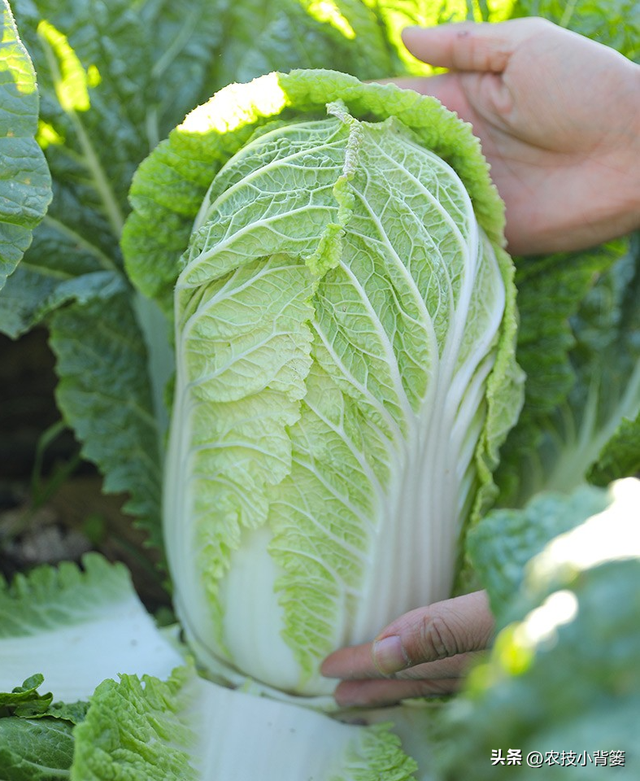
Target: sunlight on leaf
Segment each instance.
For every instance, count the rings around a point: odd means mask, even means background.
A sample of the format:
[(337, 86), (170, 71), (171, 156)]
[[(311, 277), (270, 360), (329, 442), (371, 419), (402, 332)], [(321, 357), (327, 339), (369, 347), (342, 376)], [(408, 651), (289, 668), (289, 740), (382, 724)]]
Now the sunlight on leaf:
[(221, 91), (210, 101), (191, 112), (178, 130), (193, 134), (205, 134), (215, 131), (222, 133), (232, 132), (245, 125), (255, 121), (257, 115), (268, 116), (278, 114), (287, 103), (286, 96), (278, 82), (278, 74), (270, 74), (255, 80), (249, 85), (230, 85)]
[(328, 23), (350, 40), (355, 38), (356, 34), (349, 22), (341, 12), (336, 4), (335, 0), (310, 0), (307, 11), (309, 15), (318, 21), (324, 23)]
[(518, 627), (509, 626), (497, 637), (495, 645), (495, 652), (500, 663), (500, 667), (510, 675), (519, 675), (525, 672), (530, 666), (533, 659), (534, 652), (530, 644), (524, 644), (517, 641), (515, 635)]
[(568, 590), (561, 590), (551, 594), (541, 606), (532, 611), (522, 624), (518, 626), (514, 634), (514, 645), (524, 650), (534, 648), (542, 642), (555, 644), (557, 627), (570, 622), (575, 618), (578, 612), (578, 601), (576, 595)]
[(486, 0), (486, 3), (488, 14), (486, 21), (497, 22), (504, 21), (511, 18), (515, 4), (515, 0)]
[(51, 124), (41, 119), (38, 121), (38, 131), (36, 137), (37, 142), (42, 149), (45, 149), (51, 145), (60, 145), (64, 143), (64, 139)]
[(578, 572), (617, 559), (640, 557), (640, 536), (637, 531), (638, 511), (640, 504), (640, 483), (632, 478), (627, 478), (613, 483), (609, 490), (613, 501), (605, 511), (594, 516), (577, 528), (556, 538), (540, 556), (531, 563), (531, 572), (534, 577), (543, 579), (548, 578), (561, 566), (570, 571)]
[(48, 22), (44, 20), (38, 24), (38, 34), (51, 61), (52, 71), (54, 75), (55, 89), (57, 97), (63, 110), (68, 113), (74, 111), (87, 111), (90, 107), (90, 100), (88, 92), (88, 76), (75, 52), (69, 43), (67, 37)]
[(98, 68), (94, 65), (90, 65), (87, 71), (87, 82), (89, 87), (92, 88), (96, 87), (100, 85), (102, 81), (102, 77)]
[[(28, 71), (24, 67), (22, 50), (14, 49), (14, 41), (8, 28), (8, 25), (4, 18), (4, 11), (0, 19), (3, 26), (2, 33), (0, 40), (0, 47), (2, 47), (2, 55), (0, 58), (0, 74), (7, 71), (10, 75), (9, 79), (16, 91), (24, 95), (32, 94), (36, 92), (36, 81), (33, 73)], [(3, 84), (5, 81), (5, 77), (1, 76)], [(6, 23), (7, 25), (7, 30), (3, 30)]]

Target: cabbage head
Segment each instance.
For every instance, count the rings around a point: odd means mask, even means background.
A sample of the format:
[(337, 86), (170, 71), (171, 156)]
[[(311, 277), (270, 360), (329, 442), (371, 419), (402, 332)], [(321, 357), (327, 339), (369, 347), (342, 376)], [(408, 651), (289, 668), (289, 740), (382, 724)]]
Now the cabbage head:
[(408, 610), (448, 596), (454, 586), (464, 528), (492, 501), (497, 449), (519, 412), (522, 379), (514, 358), (515, 311), (511, 261), (502, 248), (503, 209), (471, 129), (430, 98), (327, 71), (300, 71), (228, 87), (194, 112), (142, 166), (132, 189), (133, 216), (124, 235), (130, 273), (140, 288), (167, 309), (173, 295), (176, 375), (165, 478), (164, 531), (178, 614), (201, 663), (216, 671), (221, 665), (273, 688), (300, 695), (326, 695), (334, 686), (317, 673), (321, 658), (339, 647), (371, 640), (386, 623)]

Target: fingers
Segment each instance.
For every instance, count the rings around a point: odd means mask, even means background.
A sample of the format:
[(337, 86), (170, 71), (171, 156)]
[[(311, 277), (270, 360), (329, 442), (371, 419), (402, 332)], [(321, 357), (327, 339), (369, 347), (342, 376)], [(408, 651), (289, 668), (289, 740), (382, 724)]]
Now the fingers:
[(459, 690), (463, 680), (459, 678), (448, 679), (442, 678), (433, 680), (420, 680), (402, 681), (385, 679), (379, 680), (345, 681), (341, 682), (334, 693), (335, 699), (339, 706), (344, 708), (355, 707), (375, 707), (393, 704), (405, 699), (420, 697), (439, 696), (453, 693)]
[(372, 648), (373, 665), (382, 673), (389, 675), (411, 666), (485, 648), (493, 630), (493, 620), (485, 591), (479, 591), (411, 611), (387, 626), (376, 639)]
[(383, 677), (382, 673), (377, 669), (373, 662), (371, 642), (363, 644), (339, 649), (326, 658), (321, 666), (321, 675), (331, 678), (354, 679)]
[(393, 675), (394, 680), (423, 680), (452, 679), (464, 677), (472, 665), (484, 656), (485, 651), (475, 651), (417, 665), (398, 672)]
[[(342, 649), (328, 656), (320, 669), (325, 677), (347, 680), (378, 679), (388, 678), (389, 674), (384, 674), (374, 665), (372, 657), (372, 644), (369, 643)], [(481, 652), (460, 653), (454, 656), (411, 666), (392, 674), (395, 680), (435, 679), (454, 678), (463, 676), (471, 665), (481, 656)]]
[(340, 707), (372, 707), (388, 705), (410, 698), (419, 697), (439, 696), (456, 692), (460, 689), (464, 677), (471, 665), (483, 656), (483, 652), (471, 652), (415, 666), (396, 673), (393, 678), (373, 678), (357, 680), (344, 680), (339, 684), (334, 693), (335, 698)]
[(428, 28), (408, 27), (402, 33), (403, 42), (409, 51), (417, 58), (434, 66), (443, 67), (458, 71), (475, 71), (501, 73), (505, 70), (510, 57), (522, 42), (548, 29), (550, 23), (538, 18), (526, 18), (504, 22), (499, 24), (463, 22)]
[(447, 694), (457, 690), (461, 680), (481, 649), (486, 648), (493, 630), (493, 618), (490, 611), (486, 592), (481, 591), (448, 600), (411, 611), (387, 626), (373, 642), (341, 649), (328, 656), (321, 668), (322, 674), (327, 677), (343, 679), (335, 691), (335, 699), (341, 707), (386, 705), (408, 698)]
[(324, 662), (321, 669), (323, 675), (336, 678), (355, 679), (384, 677), (427, 663), (483, 649), (487, 646), (493, 630), (493, 618), (490, 611), (486, 592), (479, 591), (411, 611), (388, 625), (373, 642), (341, 649), (330, 655)]

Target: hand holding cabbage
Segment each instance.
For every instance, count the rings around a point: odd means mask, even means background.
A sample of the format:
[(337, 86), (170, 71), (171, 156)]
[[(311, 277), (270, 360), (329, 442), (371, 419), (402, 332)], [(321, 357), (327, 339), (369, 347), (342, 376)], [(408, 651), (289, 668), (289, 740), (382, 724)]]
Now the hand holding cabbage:
[[(640, 194), (633, 170), (640, 134), (634, 131), (634, 119), (639, 113), (640, 68), (616, 52), (540, 19), (522, 19), (498, 25), (463, 23), (426, 29), (408, 28), (403, 35), (407, 47), (424, 61), (452, 69), (448, 74), (428, 78), (395, 80), (399, 84), (437, 97), (471, 123), (492, 166), (492, 175), (507, 206), (506, 232), (511, 250), (527, 253), (590, 245), (638, 226)], [(455, 691), (475, 652), (488, 646), (494, 623), (484, 594), (477, 593), (418, 609), (394, 621), (372, 642), (334, 652), (324, 663), (322, 669), (327, 676), (344, 679), (335, 692), (340, 705), (385, 705), (407, 697)], [(396, 662), (388, 665), (376, 658), (381, 638), (394, 637)], [(439, 651), (429, 640), (435, 633), (441, 639)], [(375, 680), (385, 675), (397, 680)]]
[(339, 650), (326, 659), (321, 670), (327, 677), (344, 679), (335, 692), (335, 698), (341, 707), (388, 705), (404, 699), (456, 692), (471, 664), (478, 660), (480, 651), (487, 647), (493, 630), (493, 620), (485, 591), (479, 591), (436, 603), (428, 607), (416, 609), (395, 620), (380, 633), (374, 642)]
[(404, 41), (413, 54), (433, 65), (451, 68), (449, 73), (433, 77), (397, 80), (402, 85), (439, 98), (446, 106), (471, 123), (491, 166), (491, 174), (506, 205), (506, 232), (510, 253), (531, 254), (589, 247), (640, 227), (640, 189), (637, 165), (640, 153), (640, 67), (614, 50), (539, 18), (524, 18), (497, 24), (462, 23), (425, 29), (411, 28), (404, 31)]

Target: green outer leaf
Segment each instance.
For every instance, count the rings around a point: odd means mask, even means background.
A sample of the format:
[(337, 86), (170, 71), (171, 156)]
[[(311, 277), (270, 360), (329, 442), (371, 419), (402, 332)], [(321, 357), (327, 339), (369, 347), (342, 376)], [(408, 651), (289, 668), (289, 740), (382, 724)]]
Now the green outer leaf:
[(220, 63), (215, 66), (213, 84), (216, 90), (236, 81), (244, 82), (275, 70), (285, 72), (292, 69), (326, 67), (330, 62), (334, 69), (355, 75), (361, 79), (380, 79), (405, 71), (381, 21), (379, 8), (372, 9), (360, 0), (333, 0), (329, 3), (316, 0), (244, 0), (243, 4), (234, 4), (229, 12), (227, 36), (229, 43), (222, 49)]
[(568, 497), (558, 494), (538, 494), (523, 510), (494, 510), (484, 517), (468, 534), (467, 549), (472, 564), (483, 586), (488, 592), (493, 613), (502, 621), (514, 596), (519, 590), (524, 579), (526, 564), (555, 537), (574, 528), (590, 516), (603, 511), (611, 501), (604, 492), (594, 487), (584, 486)]
[(131, 279), (145, 295), (155, 298), (166, 313), (173, 312), (172, 293), (179, 271), (178, 260), (188, 245), (192, 224), (213, 178), (223, 165), (249, 138), (256, 128), (280, 116), (284, 119), (324, 116), (328, 102), (342, 99), (354, 117), (374, 117), (381, 120), (394, 115), (417, 134), (421, 143), (447, 161), (458, 173), (471, 195), (478, 220), (494, 245), (503, 243), (504, 208), (491, 181), (477, 139), (472, 135), (470, 126), (462, 123), (434, 99), (390, 85), (363, 84), (353, 77), (331, 71), (294, 71), (289, 74), (273, 74), (244, 86), (232, 85), (219, 92), (206, 104), (195, 110), (140, 166), (135, 176), (130, 195), (133, 212), (126, 222), (122, 243), (127, 270)]
[[(52, 343), (60, 358), (57, 369), (61, 382), (57, 396), (65, 414), (84, 446), (83, 453), (107, 475), (106, 490), (131, 493), (127, 507), (147, 529), (154, 544), (159, 546), (160, 438), (151, 391), (153, 380), (138, 322), (145, 326), (147, 319), (135, 305), (135, 296), (122, 271), (118, 242), (127, 207), (126, 195), (135, 166), (149, 149), (148, 133), (157, 137), (157, 122), (167, 121), (167, 102), (154, 99), (162, 76), (152, 68), (155, 57), (161, 58), (154, 36), (128, 0), (115, 0), (107, 5), (98, 0), (62, 5), (52, 0), (15, 0), (16, 14), (38, 69), (42, 99), (43, 130), (40, 134), (54, 176), (55, 196), (48, 215), (36, 232), (33, 245), (6, 288), (0, 326), (14, 337), (67, 305), (62, 315), (51, 320)], [(206, 51), (189, 57), (193, 85), (204, 80)], [(161, 13), (152, 23), (163, 28), (165, 43), (170, 20)], [(184, 40), (172, 50), (172, 65), (180, 62)], [(85, 349), (75, 356), (72, 351), (79, 336), (85, 341)], [(198, 57), (202, 60), (199, 81), (192, 66)], [(168, 341), (156, 328), (157, 341)], [(113, 344), (107, 344), (109, 327)]]
[(588, 476), (589, 481), (596, 485), (604, 486), (613, 480), (626, 476), (640, 475), (640, 412), (634, 420), (623, 420), (614, 434), (601, 453), (597, 462), (592, 468)]
[(21, 686), (15, 688), (9, 693), (0, 693), (0, 718), (14, 717), (25, 719), (45, 718), (52, 719), (61, 719), (72, 724), (77, 724), (84, 720), (88, 707), (88, 703), (84, 701), (79, 701), (69, 704), (61, 702), (52, 703), (53, 697), (52, 693), (40, 694), (36, 691), (44, 683), (44, 676), (38, 673), (25, 680)]
[[(96, 0), (61, 4), (49, 0), (14, 0), (13, 5), (21, 33), (37, 70), (41, 100), (39, 140), (45, 151), (53, 180), (54, 196), (47, 216), (34, 235), (34, 240), (21, 266), (22, 274), (6, 286), (8, 309), (0, 324), (12, 337), (28, 330), (46, 314), (57, 294), (57, 288), (75, 278), (99, 272), (122, 273), (118, 242), (127, 207), (126, 194), (136, 164), (146, 154), (145, 119), (150, 68), (148, 46), (140, 45), (142, 24), (126, 0), (115, 0), (107, 5)], [(128, 62), (127, 78), (122, 77), (122, 62)]]
[[(182, 692), (190, 677), (185, 667), (174, 672), (166, 683), (144, 675), (142, 679), (124, 674), (118, 684), (112, 680), (105, 681), (96, 689), (85, 721), (75, 728), (75, 750), (71, 780), (76, 781), (96, 781), (130, 776), (138, 781), (149, 781), (161, 777), (170, 781), (198, 781), (199, 776), (190, 761), (189, 749), (197, 743), (192, 727), (189, 723), (189, 692)], [(213, 733), (209, 738), (216, 740)]]
[(41, 98), (41, 125), (38, 135), (53, 174), (55, 196), (46, 219), (36, 232), (20, 278), (9, 281), (0, 320), (0, 328), (13, 337), (28, 330), (47, 314), (48, 305), (57, 295), (57, 287), (86, 274), (121, 271), (119, 244), (121, 228), (128, 208), (126, 196), (136, 166), (162, 136), (192, 108), (211, 94), (205, 82), (216, 45), (212, 29), (216, 28), (216, 4), (207, 0), (185, 0), (169, 3), (165, 0), (114, 0), (106, 4), (100, 0), (60, 3), (53, 0), (12, 0), (22, 37), (37, 68)]
[(500, 461), (502, 445), (519, 414), (523, 403), (525, 376), (514, 355), (519, 321), (516, 303), (516, 287), (514, 283), (514, 267), (507, 253), (497, 247), (496, 254), (505, 285), (506, 297), (503, 324), (497, 349), (495, 366), (488, 379), (486, 392), (487, 404), (487, 419), (475, 455), (478, 472), (478, 490), (472, 512), (471, 523), (475, 523), (494, 503), (499, 491), (492, 476)]
[(211, 92), (210, 72), (212, 65), (219, 63), (221, 44), (229, 44), (221, 19), (227, 0), (144, 0), (139, 4), (139, 13), (149, 40), (153, 63), (150, 74), (155, 95), (146, 106), (146, 127), (151, 149), (194, 107), (208, 98)]
[(86, 717), (90, 702), (81, 700), (72, 703), (54, 702), (49, 708), (46, 715), (56, 719), (67, 721), (75, 725), (81, 723)]
[[(638, 661), (640, 654), (640, 604), (637, 585), (640, 574), (640, 559), (612, 561), (583, 572), (516, 623), (509, 626), (498, 636), (490, 660), (470, 673), (466, 695), (459, 697), (449, 710), (446, 726), (450, 749), (439, 759), (445, 766), (439, 777), (447, 781), (493, 781), (499, 774), (489, 760), (493, 750), (521, 749), (523, 765), (509, 768), (505, 776), (514, 781), (534, 781), (542, 776), (557, 781), (567, 778), (597, 780), (604, 777), (634, 779), (640, 774), (640, 753), (637, 740), (637, 714), (640, 707), (640, 681)], [(588, 753), (592, 758), (576, 768), (545, 762), (544, 768), (528, 768), (525, 760), (530, 751)], [(593, 764), (594, 752), (622, 751), (625, 755), (624, 767), (607, 769)], [(546, 632), (540, 633), (540, 625), (548, 627)]]
[(83, 444), (83, 455), (98, 465), (105, 476), (104, 490), (113, 493), (129, 492), (130, 498), (124, 509), (137, 517), (139, 524), (148, 532), (151, 544), (162, 547), (160, 527), (161, 471), (157, 427), (148, 380), (144, 342), (131, 309), (130, 293), (126, 292), (112, 295), (104, 301), (98, 297), (85, 301), (80, 301), (56, 312), (51, 319), (51, 346), (57, 358), (56, 370), (60, 378), (56, 393), (57, 402), (65, 418), (74, 429)]
[[(55, 569), (45, 565), (26, 575), (17, 575), (9, 586), (0, 581), (0, 690), (7, 690), (19, 679), (37, 670), (44, 674), (47, 688), (53, 692), (55, 698), (71, 702), (89, 697), (99, 682), (120, 672), (136, 673), (146, 671), (163, 676), (181, 662), (181, 657), (158, 632), (135, 593), (127, 570), (121, 565), (112, 565), (97, 554), (88, 554), (82, 560), (83, 570), (67, 561)], [(80, 705), (71, 710), (55, 704), (47, 714), (66, 720), (77, 721), (83, 713)], [(39, 685), (39, 678), (30, 685)]]
[(554, 411), (564, 404), (578, 379), (572, 356), (576, 341), (572, 321), (595, 282), (626, 254), (630, 244), (625, 238), (586, 251), (554, 254), (546, 257), (521, 258), (517, 260), (515, 281), (518, 291), (519, 330), (517, 337), (517, 359), (527, 376), (524, 406), (517, 424), (509, 434), (501, 452), (501, 461), (496, 473), (496, 481), (500, 489), (500, 503), (507, 506), (523, 504), (535, 491), (544, 488), (550, 466), (540, 462), (539, 447), (545, 431), (552, 427), (551, 420)]
[(27, 52), (20, 39), (7, 0), (0, 0), (0, 213), (0, 291), (6, 279), (15, 269), (32, 240), (32, 232), (45, 215), (51, 198), (51, 179), (45, 158), (35, 139), (38, 128), (38, 97), (34, 69)]
[(0, 638), (28, 635), (35, 635), (40, 631), (63, 624), (74, 624), (88, 619), (102, 608), (115, 602), (126, 600), (133, 591), (124, 565), (111, 565), (98, 554), (89, 554), (83, 559), (84, 573), (74, 564), (65, 562), (58, 568), (44, 566), (31, 571), (28, 575), (18, 574), (9, 585), (0, 579)]
[(343, 769), (336, 775), (330, 781), (378, 781), (382, 778), (386, 781), (412, 781), (418, 768), (417, 764), (413, 758), (403, 755), (400, 739), (391, 731), (392, 723), (386, 723), (361, 729), (357, 740), (353, 740), (347, 748)]
[(47, 718), (33, 720), (17, 718), (0, 718), (0, 771), (3, 781), (68, 781), (74, 752), (73, 725), (65, 721)]
[(0, 718), (10, 716), (29, 717), (46, 712), (52, 701), (52, 694), (41, 695), (37, 693), (38, 687), (42, 685), (44, 678), (41, 674), (36, 674), (25, 680), (21, 686), (15, 688), (9, 693), (0, 693)]

